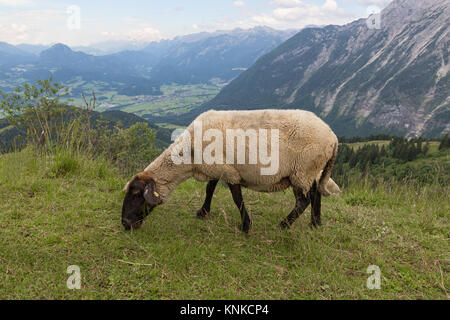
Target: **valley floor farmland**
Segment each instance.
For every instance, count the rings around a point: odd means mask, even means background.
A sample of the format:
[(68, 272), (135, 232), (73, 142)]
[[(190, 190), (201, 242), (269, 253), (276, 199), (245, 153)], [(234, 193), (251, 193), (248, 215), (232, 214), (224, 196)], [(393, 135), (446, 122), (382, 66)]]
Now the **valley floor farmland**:
[(84, 102), (82, 98), (83, 92), (89, 101), (94, 90), (97, 100), (97, 111), (103, 111), (116, 109), (142, 116), (150, 114), (154, 116), (164, 116), (170, 114), (183, 114), (213, 98), (217, 95), (224, 84), (206, 84), (184, 85), (173, 84), (161, 86), (162, 95), (151, 95), (129, 96), (120, 94), (112, 89), (108, 83), (97, 81), (85, 81), (78, 79), (79, 80), (66, 83), (64, 84), (71, 89), (71, 94), (66, 100), (72, 104), (78, 106), (83, 106)]
[[(323, 226), (318, 229), (309, 229), (309, 208), (288, 231), (279, 230), (278, 225), (295, 203), (290, 191), (267, 195), (244, 190), (244, 198), (254, 223), (249, 236), (239, 232), (239, 214), (227, 189), (221, 186), (215, 193), (210, 217), (205, 220), (195, 219), (195, 211), (202, 205), (205, 185), (191, 180), (178, 187), (167, 204), (154, 210), (139, 231), (127, 232), (121, 226), (120, 217), (125, 179), (101, 159), (93, 161), (82, 156), (62, 155), (46, 158), (37, 156), (29, 150), (0, 156), (0, 299), (286, 299), (449, 299), (449, 216), (450, 208), (448, 186), (433, 185), (417, 190), (407, 184), (385, 184), (374, 188), (356, 185), (345, 188), (341, 196), (323, 200)], [(67, 267), (71, 265), (79, 265), (82, 277), (80, 290), (67, 290)], [(378, 265), (381, 271), (381, 290), (369, 290), (366, 286), (369, 265)]]

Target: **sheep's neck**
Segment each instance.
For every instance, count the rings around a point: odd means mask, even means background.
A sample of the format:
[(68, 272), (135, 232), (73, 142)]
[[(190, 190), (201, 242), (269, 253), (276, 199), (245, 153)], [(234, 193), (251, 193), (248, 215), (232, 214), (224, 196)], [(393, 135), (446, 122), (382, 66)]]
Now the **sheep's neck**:
[(192, 166), (183, 164), (179, 165), (174, 164), (171, 158), (171, 154), (169, 150), (166, 150), (153, 162), (146, 168), (146, 171), (151, 171), (157, 178), (156, 184), (156, 188), (160, 194), (164, 203), (172, 191), (180, 184), (185, 181), (192, 176)]

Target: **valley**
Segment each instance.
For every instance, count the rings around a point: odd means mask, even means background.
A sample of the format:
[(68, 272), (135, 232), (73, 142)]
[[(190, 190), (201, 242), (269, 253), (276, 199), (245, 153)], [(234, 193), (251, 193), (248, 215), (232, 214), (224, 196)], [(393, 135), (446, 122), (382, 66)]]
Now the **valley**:
[(70, 94), (63, 101), (76, 106), (84, 106), (84, 101), (82, 95), (83, 93), (87, 100), (92, 99), (92, 92), (94, 92), (96, 97), (96, 110), (101, 112), (109, 110), (119, 110), (144, 117), (150, 114), (154, 116), (161, 116), (182, 114), (188, 112), (215, 97), (225, 84), (173, 84), (162, 85), (160, 88), (161, 94), (155, 95), (144, 95), (130, 96), (122, 94), (110, 87), (108, 83), (100, 81), (84, 81), (78, 77), (77, 79), (63, 84), (70, 88)]

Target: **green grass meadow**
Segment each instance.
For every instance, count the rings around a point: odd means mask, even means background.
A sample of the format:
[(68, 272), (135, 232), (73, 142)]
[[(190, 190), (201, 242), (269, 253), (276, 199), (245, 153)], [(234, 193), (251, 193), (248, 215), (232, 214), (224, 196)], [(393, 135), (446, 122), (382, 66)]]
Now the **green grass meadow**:
[[(449, 186), (433, 185), (421, 188), (405, 183), (387, 183), (374, 187), (361, 183), (346, 187), (340, 196), (323, 199), (322, 226), (316, 230), (309, 227), (310, 211), (309, 207), (288, 232), (278, 229), (279, 222), (292, 210), (294, 199), (291, 190), (272, 194), (265, 194), (244, 190), (244, 200), (253, 220), (253, 228), (248, 235), (239, 231), (240, 217), (227, 188), (220, 186), (215, 193), (210, 216), (204, 220), (195, 219), (195, 212), (203, 203), (205, 184), (189, 180), (177, 188), (168, 203), (155, 209), (138, 231), (126, 232), (121, 225), (121, 207), (124, 194), (122, 190), (127, 180), (105, 161), (62, 152), (52, 156), (38, 156), (30, 148), (18, 152), (0, 156), (0, 299), (448, 299), (450, 263)], [(66, 285), (69, 275), (66, 271), (69, 265), (78, 265), (81, 270), (81, 290), (69, 290)], [(377, 265), (381, 271), (381, 288), (372, 290), (366, 287), (369, 265)]]

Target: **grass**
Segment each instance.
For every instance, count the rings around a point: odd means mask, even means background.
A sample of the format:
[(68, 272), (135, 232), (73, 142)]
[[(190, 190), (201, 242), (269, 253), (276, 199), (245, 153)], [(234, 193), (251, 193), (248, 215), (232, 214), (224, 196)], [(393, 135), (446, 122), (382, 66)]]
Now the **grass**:
[[(105, 161), (67, 153), (44, 157), (27, 150), (0, 156), (0, 299), (449, 299), (449, 211), (448, 186), (429, 186), (419, 189), (403, 184), (386, 184), (372, 188), (367, 185), (347, 187), (341, 196), (323, 200), (323, 226), (317, 229), (308, 228), (309, 210), (287, 231), (278, 230), (278, 223), (288, 214), (294, 202), (290, 191), (273, 194), (263, 194), (245, 190), (244, 198), (253, 220), (253, 228), (248, 236), (239, 231), (239, 214), (226, 187), (219, 187), (214, 196), (211, 216), (204, 220), (195, 219), (195, 212), (202, 204), (205, 185), (191, 180), (178, 187), (168, 203), (154, 210), (141, 229), (128, 233), (119, 224), (125, 179)], [(370, 290), (366, 288), (367, 267), (375, 264), (381, 268), (381, 290)], [(80, 290), (68, 290), (66, 268), (71, 265), (79, 265), (82, 277)]]

